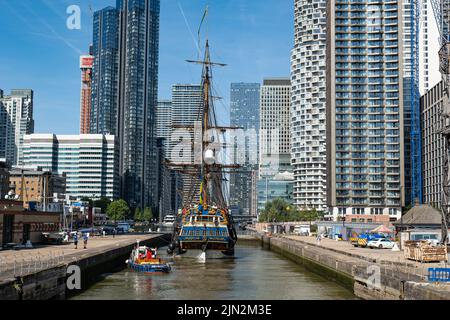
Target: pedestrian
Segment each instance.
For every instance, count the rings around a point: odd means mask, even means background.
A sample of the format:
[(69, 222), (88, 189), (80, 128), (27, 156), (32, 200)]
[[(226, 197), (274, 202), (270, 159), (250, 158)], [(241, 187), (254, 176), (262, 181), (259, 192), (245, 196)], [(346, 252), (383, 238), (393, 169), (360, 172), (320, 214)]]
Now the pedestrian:
[(317, 236), (317, 245), (320, 245), (321, 243), (321, 236), (319, 233)]
[(116, 228), (113, 228), (113, 233), (112, 231), (113, 235), (113, 238), (115, 238), (116, 232)]
[(106, 236), (106, 231), (104, 229), (102, 233), (103, 233), (103, 238), (107, 237)]
[(77, 249), (78, 241), (78, 233), (76, 232), (73, 237), (75, 248), (76, 249)]
[(83, 235), (84, 249), (87, 249), (87, 243), (89, 238), (89, 234), (87, 233), (86, 233)]

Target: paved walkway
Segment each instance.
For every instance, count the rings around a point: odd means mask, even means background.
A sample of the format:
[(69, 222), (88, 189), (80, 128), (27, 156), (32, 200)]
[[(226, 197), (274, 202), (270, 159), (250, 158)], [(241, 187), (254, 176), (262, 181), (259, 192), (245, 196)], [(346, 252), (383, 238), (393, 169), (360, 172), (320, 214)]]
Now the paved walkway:
[(61, 245), (36, 246), (34, 249), (8, 250), (0, 250), (0, 281), (10, 277), (20, 276), (69, 262), (78, 260), (115, 247), (127, 246), (137, 242), (137, 240), (144, 241), (154, 238), (161, 234), (139, 234), (137, 235), (117, 235), (114, 239), (111, 235), (104, 238), (100, 236), (90, 238), (87, 245), (87, 249), (83, 249), (83, 240), (79, 241), (77, 250), (73, 243)]
[[(350, 242), (344, 241), (338, 241), (327, 239), (326, 238), (321, 240), (320, 247), (348, 256), (349, 259), (354, 258), (361, 259), (367, 261), (371, 261), (390, 266), (390, 268), (400, 270), (420, 276), (421, 276), (424, 280), (428, 273), (428, 268), (450, 267), (449, 263), (442, 262), (438, 263), (422, 263), (406, 259), (405, 260), (403, 251), (393, 251), (389, 249), (375, 249), (354, 247)], [(287, 235), (282, 237), (285, 238), (310, 244), (314, 246), (318, 246), (316, 237), (294, 236)]]

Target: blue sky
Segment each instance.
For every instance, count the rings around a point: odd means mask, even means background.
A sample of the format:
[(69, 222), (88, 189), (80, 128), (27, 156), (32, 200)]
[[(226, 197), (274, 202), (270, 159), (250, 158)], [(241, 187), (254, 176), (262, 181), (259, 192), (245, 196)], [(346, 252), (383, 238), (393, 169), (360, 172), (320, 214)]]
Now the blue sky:
[[(187, 64), (184, 60), (197, 58), (196, 39), (198, 27), (206, 4), (210, 6), (209, 23), (209, 36), (212, 49), (212, 60), (229, 64), (226, 68), (216, 70), (214, 80), (218, 95), (225, 99), (218, 105), (223, 122), (228, 122), (229, 104), (229, 90), (231, 82), (261, 82), (264, 77), (278, 77), (289, 76), (290, 68), (290, 54), (293, 44), (293, 0), (161, 0), (159, 92), (159, 99), (170, 99), (171, 85), (177, 83), (198, 83), (200, 79), (200, 67)], [(32, 88), (35, 93), (34, 116), (36, 133), (79, 134), (79, 107), (80, 85), (79, 55), (87, 52), (92, 36), (92, 19), (89, 6), (95, 11), (109, 5), (115, 6), (115, 0), (0, 0), (0, 28), (2, 35), (2, 42), (0, 50), (0, 87), (8, 94), (10, 89), (21, 88)], [(69, 30), (66, 26), (67, 15), (66, 10), (69, 5), (80, 5), (82, 16), (81, 30)]]

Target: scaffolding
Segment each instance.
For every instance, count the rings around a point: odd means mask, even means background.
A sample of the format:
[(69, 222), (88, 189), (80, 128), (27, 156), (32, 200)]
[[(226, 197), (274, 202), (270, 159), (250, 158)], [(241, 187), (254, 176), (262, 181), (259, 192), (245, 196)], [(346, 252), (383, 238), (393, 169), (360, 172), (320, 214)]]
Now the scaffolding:
[(422, 146), (421, 123), (420, 101), (419, 80), (419, 63), (420, 59), (419, 54), (420, 13), (421, 11), (421, 0), (411, 0), (411, 12), (410, 16), (411, 32), (411, 89), (410, 95), (411, 99), (411, 129), (410, 133), (411, 145), (411, 152), (410, 156), (411, 162), (411, 194), (410, 203), (415, 203), (417, 199), (422, 204), (423, 196), (422, 163)]

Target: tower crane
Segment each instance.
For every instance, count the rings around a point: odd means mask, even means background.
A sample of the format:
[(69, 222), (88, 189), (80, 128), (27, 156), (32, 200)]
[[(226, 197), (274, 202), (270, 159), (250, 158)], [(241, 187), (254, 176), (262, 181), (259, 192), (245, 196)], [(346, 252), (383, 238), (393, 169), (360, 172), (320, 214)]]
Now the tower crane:
[(440, 40), (441, 48), (439, 52), (440, 67), (440, 71), (442, 75), (444, 89), (441, 115), (444, 119), (444, 127), (441, 132), (444, 138), (444, 149), (443, 182), (441, 197), (442, 227), (442, 243), (447, 245), (448, 239), (448, 228), (450, 224), (450, 179), (449, 162), (450, 140), (450, 68), (449, 64), (450, 58), (450, 33), (449, 29), (450, 23), (450, 0), (431, 0), (434, 13), (437, 21), (440, 34)]

